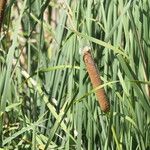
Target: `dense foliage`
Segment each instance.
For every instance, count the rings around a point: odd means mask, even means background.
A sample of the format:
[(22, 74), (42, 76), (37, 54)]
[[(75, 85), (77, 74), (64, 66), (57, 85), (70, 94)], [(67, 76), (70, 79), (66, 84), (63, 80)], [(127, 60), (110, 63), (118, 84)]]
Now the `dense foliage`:
[[(150, 149), (150, 94), (149, 90), (150, 82), (150, 28), (149, 24), (150, 20), (150, 0), (46, 0), (8, 0), (5, 8), (0, 38), (0, 145), (1, 149), (17, 150), (24, 149), (41, 150), (45, 149), (88, 150), (111, 150), (115, 149), (120, 150), (141, 150)], [(90, 46), (92, 54), (100, 74), (103, 83), (99, 88), (104, 87), (108, 99), (110, 103), (110, 112), (104, 114), (100, 108), (89, 78), (83, 59), (83, 55), (79, 53), (84, 46)]]

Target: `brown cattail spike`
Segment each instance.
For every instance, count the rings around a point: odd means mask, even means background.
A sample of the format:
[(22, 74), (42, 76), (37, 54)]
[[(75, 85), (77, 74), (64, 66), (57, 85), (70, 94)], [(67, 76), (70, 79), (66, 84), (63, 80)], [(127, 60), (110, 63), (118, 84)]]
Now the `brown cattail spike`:
[(1, 27), (3, 19), (5, 6), (7, 2), (7, 0), (0, 0), (0, 30), (1, 32)]
[[(88, 72), (91, 82), (93, 86), (93, 88), (95, 88), (101, 85), (102, 85), (102, 80), (100, 79), (100, 75), (97, 69), (94, 61), (90, 51), (90, 47), (86, 46), (82, 51), (83, 55), (83, 59), (86, 66), (86, 68)], [(99, 104), (103, 112), (108, 112), (110, 108), (110, 106), (105, 93), (104, 88), (102, 88), (97, 90), (96, 90), (95, 94), (96, 94)]]

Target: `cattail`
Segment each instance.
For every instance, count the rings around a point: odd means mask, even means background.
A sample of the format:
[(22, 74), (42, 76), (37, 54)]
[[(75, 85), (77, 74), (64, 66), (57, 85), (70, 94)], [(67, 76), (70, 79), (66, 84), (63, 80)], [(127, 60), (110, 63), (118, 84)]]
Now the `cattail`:
[(1, 32), (1, 27), (3, 19), (5, 6), (7, 2), (7, 0), (0, 0), (0, 30)]
[[(90, 47), (86, 46), (85, 49), (84, 47), (82, 51), (83, 55), (83, 59), (86, 66), (87, 71), (89, 75), (91, 82), (93, 86), (93, 88), (95, 88), (101, 85), (102, 85), (102, 81), (100, 77), (100, 75), (97, 69), (91, 53), (90, 51)], [(95, 93), (97, 97), (98, 101), (102, 111), (104, 112), (108, 112), (110, 108), (110, 106), (105, 93), (104, 88), (99, 88), (101, 89), (97, 89)]]

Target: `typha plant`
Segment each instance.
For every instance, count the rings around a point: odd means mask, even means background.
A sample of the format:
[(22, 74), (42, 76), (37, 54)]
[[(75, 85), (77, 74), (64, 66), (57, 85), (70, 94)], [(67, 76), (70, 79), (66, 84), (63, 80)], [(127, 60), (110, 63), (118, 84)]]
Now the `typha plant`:
[[(150, 77), (150, 27), (149, 23), (150, 19), (150, 0), (56, 0), (7, 0), (7, 8), (4, 12), (5, 0), (0, 0), (0, 25), (5, 18), (5, 11), (8, 17), (5, 27), (5, 34), (1, 34), (0, 40), (0, 149), (19, 149), (34, 150), (63, 149), (68, 150), (72, 149), (81, 150), (110, 150), (114, 149), (121, 150), (133, 150), (137, 149), (142, 150), (150, 149), (150, 104), (148, 88)], [(88, 47), (82, 48), (85, 50), (82, 57), (79, 54), (78, 50), (85, 45), (85, 41), (91, 45), (91, 52)], [(22, 52), (24, 53), (26, 66), (25, 70), (20, 61)], [(102, 111), (107, 112), (111, 109), (110, 113), (102, 113)], [(88, 75), (91, 80), (86, 80)], [(91, 54), (94, 48), (94, 55)], [(99, 104), (97, 105), (96, 98)]]
[[(98, 86), (102, 85), (102, 81), (100, 77), (100, 74), (94, 61), (93, 57), (91, 53), (91, 48), (87, 46), (83, 48), (82, 53), (84, 62), (86, 66), (87, 71), (89, 75), (93, 88), (97, 88)], [(107, 112), (108, 112), (110, 108), (108, 107), (110, 107), (109, 102), (107, 99), (106, 94), (104, 90), (104, 88), (99, 88), (101, 89), (97, 89), (95, 92), (100, 106), (102, 110), (102, 111)]]

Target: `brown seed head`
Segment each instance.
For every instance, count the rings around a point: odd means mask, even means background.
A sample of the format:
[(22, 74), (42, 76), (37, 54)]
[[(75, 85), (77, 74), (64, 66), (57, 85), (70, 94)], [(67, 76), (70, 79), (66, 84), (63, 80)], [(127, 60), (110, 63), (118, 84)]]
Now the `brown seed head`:
[[(95, 88), (101, 85), (102, 85), (102, 81), (100, 77), (99, 73), (96, 67), (96, 65), (93, 58), (91, 53), (90, 51), (90, 47), (87, 47), (87, 46), (83, 49), (82, 54), (83, 52), (83, 59), (86, 66), (87, 71), (89, 75), (93, 88)], [(96, 90), (96, 92), (95, 93), (98, 100), (100, 106), (103, 112), (108, 112), (110, 108), (110, 106), (105, 93), (104, 88), (103, 88)]]

